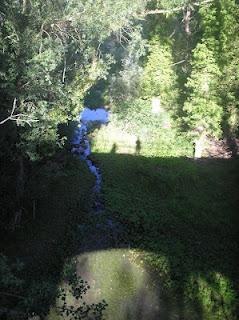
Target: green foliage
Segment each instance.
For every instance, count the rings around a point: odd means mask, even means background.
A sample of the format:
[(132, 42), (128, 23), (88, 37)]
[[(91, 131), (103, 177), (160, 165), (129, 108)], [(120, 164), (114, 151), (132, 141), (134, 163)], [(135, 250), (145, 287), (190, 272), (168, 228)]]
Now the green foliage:
[(33, 281), (27, 291), (26, 296), (22, 302), (21, 303), (21, 309), (25, 311), (27, 315), (37, 315), (42, 316), (46, 314), (46, 307), (47, 305), (55, 303), (54, 298), (56, 294), (56, 286), (54, 282), (52, 281), (43, 281), (41, 282), (37, 281)]
[(239, 13), (238, 4), (233, 0), (227, 1), (221, 0), (214, 3), (210, 4), (210, 11), (205, 7), (201, 7), (199, 11), (201, 18), (201, 26), (203, 34), (203, 41), (213, 53), (215, 61), (220, 69), (221, 74), (219, 80), (216, 93), (218, 99), (221, 99), (221, 105), (224, 111), (222, 116), (223, 120), (223, 129), (225, 134), (235, 136), (237, 133), (238, 123), (238, 112), (237, 95), (238, 81), (237, 83), (238, 64), (236, 51), (238, 50), (238, 32), (239, 28), (238, 21)]
[(221, 90), (224, 108), (224, 118), (225, 122), (224, 127), (226, 134), (233, 136), (238, 136), (239, 120), (238, 90), (239, 86), (239, 81), (238, 83), (239, 75), (239, 64), (238, 57), (237, 53), (239, 49), (239, 26), (238, 22), (239, 16), (239, 9), (237, 4), (233, 1), (222, 1), (221, 6), (221, 24), (222, 24), (220, 37), (221, 41), (221, 48), (220, 59), (222, 66), (223, 64), (222, 72), (220, 90)]
[[(0, 290), (1, 288), (0, 297), (0, 301), (1, 303), (5, 302), (5, 306), (7, 306), (9, 302), (9, 297), (14, 298), (16, 301), (20, 299), (19, 307), (20, 307), (19, 311), (16, 311), (15, 316), (39, 315), (41, 316), (46, 314), (46, 306), (55, 303), (54, 299), (56, 295), (56, 284), (51, 281), (43, 281), (41, 282), (33, 281), (30, 288), (26, 291), (25, 296), (21, 295), (25, 288), (26, 282), (16, 276), (24, 267), (22, 263), (10, 264), (8, 260), (5, 256), (1, 255), (0, 258), (0, 273), (1, 277)], [(57, 298), (61, 302), (57, 307), (57, 311), (62, 317), (66, 316), (72, 319), (76, 319), (78, 320), (91, 318), (97, 320), (103, 319), (103, 312), (107, 306), (107, 304), (104, 300), (98, 303), (89, 305), (85, 302), (83, 297), (90, 288), (87, 282), (76, 275), (76, 265), (72, 262), (67, 262), (64, 267), (63, 274), (63, 278), (68, 284), (68, 289), (62, 288), (58, 289)], [(69, 293), (77, 300), (81, 300), (81, 306), (77, 307), (71, 306), (67, 300)], [(3, 313), (1, 309), (0, 314)]]
[(213, 52), (208, 49), (206, 44), (202, 43), (203, 44), (198, 44), (194, 51), (193, 58), (191, 75), (187, 82), (188, 94), (189, 92), (188, 98), (184, 105), (184, 110), (186, 113), (185, 121), (191, 129), (203, 131), (208, 134), (219, 136), (221, 135), (221, 125), (223, 113), (223, 109), (220, 104), (220, 100), (217, 95), (217, 90), (219, 82), (220, 72), (214, 58)]
[[(58, 298), (60, 302), (58, 308), (58, 312), (64, 317), (71, 319), (77, 320), (86, 319), (99, 320), (103, 319), (103, 313), (107, 306), (107, 304), (104, 300), (101, 302), (94, 304), (87, 304), (83, 299), (84, 296), (90, 288), (87, 281), (84, 281), (81, 277), (77, 276), (76, 269), (76, 261), (72, 261), (65, 265), (65, 269), (63, 270), (64, 278), (65, 282), (68, 284), (67, 289), (63, 287), (59, 289)], [(69, 298), (69, 293), (77, 301), (76, 304), (78, 306), (73, 305), (69, 305), (67, 301)]]
[(130, 34), (128, 32), (124, 35), (122, 35), (122, 40), (119, 41), (127, 41), (130, 36), (130, 41), (127, 48), (121, 56), (120, 61), (118, 68), (109, 78), (109, 87), (108, 92), (109, 98), (111, 103), (121, 103), (127, 100), (132, 100), (140, 95), (140, 80), (142, 71), (141, 62), (142, 57), (145, 55), (146, 43), (142, 36), (143, 28), (139, 25), (134, 27)]
[(174, 9), (180, 7), (182, 7), (189, 4), (192, 1), (184, 0), (153, 0), (149, 1), (149, 5), (150, 7), (159, 8), (163, 8), (167, 10)]
[[(203, 308), (204, 318), (217, 319), (222, 319), (231, 318), (231, 311), (236, 303), (236, 299), (234, 291), (229, 280), (225, 277), (219, 273), (209, 273), (205, 279), (202, 274), (197, 277), (194, 275), (191, 276), (186, 288), (187, 294), (187, 299), (193, 301), (196, 295), (198, 300), (202, 302)], [(224, 305), (222, 308), (222, 302), (223, 301)]]
[[(235, 192), (237, 179), (236, 161), (221, 162), (193, 163), (188, 160), (175, 157), (192, 157), (192, 146), (189, 136), (193, 132), (220, 137), (224, 135), (238, 136), (239, 112), (239, 58), (239, 17), (238, 0), (220, 0), (203, 3), (198, 7), (194, 1), (174, 0), (167, 1), (125, 0), (81, 0), (58, 1), (44, 0), (19, 1), (3, 0), (0, 9), (0, 123), (10, 115), (11, 120), (1, 124), (0, 155), (2, 162), (0, 176), (1, 194), (1, 229), (8, 233), (8, 239), (2, 243), (2, 250), (12, 255), (24, 257), (26, 265), (0, 255), (0, 301), (3, 306), (17, 311), (45, 315), (54, 301), (65, 259), (78, 252), (79, 244), (78, 224), (87, 219), (90, 206), (93, 177), (89, 174), (87, 166), (59, 152), (66, 139), (59, 131), (59, 125), (77, 117), (88, 94), (94, 96), (94, 89), (109, 103), (113, 114), (111, 124), (93, 134), (95, 156), (103, 168), (103, 191), (108, 215), (119, 220), (125, 227), (122, 237), (143, 252), (143, 260), (157, 275), (162, 282), (163, 291), (171, 291), (184, 309), (179, 316), (188, 319), (234, 319), (237, 305), (237, 297), (234, 289), (238, 276), (234, 262), (236, 254)], [(79, 310), (65, 300), (67, 287), (76, 301), (81, 299), (89, 288), (87, 283), (70, 270), (72, 279), (64, 275), (68, 283), (61, 291), (62, 304), (61, 311), (64, 316), (83, 318), (95, 314), (95, 318), (102, 318), (105, 302), (94, 305), (81, 304)], [(167, 16), (142, 19), (144, 10), (166, 9)], [(19, 201), (17, 187), (20, 174), (19, 159), (23, 159), (24, 171), (22, 179), (25, 186)], [(14, 232), (9, 231), (18, 208), (22, 210), (22, 222)], [(150, 100), (157, 96), (162, 107), (159, 114), (152, 113)], [(191, 33), (185, 34), (187, 8), (191, 14), (188, 20)], [(183, 122), (184, 134), (178, 131), (177, 124)], [(118, 153), (130, 153), (138, 156), (122, 155)], [(102, 154), (111, 151), (110, 155)]]
[(15, 100), (14, 120), (22, 128), (18, 128), (20, 142), (18, 145), (22, 153), (26, 154), (34, 160), (49, 152), (49, 148), (39, 151), (45, 145), (49, 145), (54, 154), (57, 143), (62, 144), (57, 133), (58, 124), (66, 122), (77, 115), (82, 107), (83, 100), (87, 91), (100, 79), (105, 78), (114, 59), (110, 52), (106, 52), (103, 47), (105, 41), (116, 36), (124, 30), (126, 34), (125, 38), (130, 44), (130, 39), (135, 39), (135, 32), (132, 27), (136, 14), (143, 9), (144, 1), (140, 0), (130, 4), (128, 0), (123, 0), (116, 4), (109, 0), (102, 5), (102, 1), (87, 1), (81, 2), (72, 0), (67, 3), (63, 1), (55, 4), (50, 1), (37, 0), (32, 2), (15, 2), (5, 1), (2, 11), (3, 16), (0, 34), (1, 63), (0, 68), (0, 85), (4, 95), (0, 112), (3, 119), (10, 115), (13, 102)]
[(155, 96), (160, 98), (162, 106), (168, 110), (175, 108), (176, 101), (177, 97), (177, 90), (176, 83), (177, 77), (175, 71), (173, 68), (173, 60), (171, 50), (169, 45), (163, 44), (160, 40), (156, 38), (150, 42), (149, 53), (145, 67), (143, 72), (142, 81), (142, 95), (148, 98)]
[(147, 156), (159, 156), (163, 157), (174, 156), (192, 156), (192, 144), (186, 134), (178, 132), (176, 123), (167, 111), (162, 110), (157, 114), (153, 113), (152, 110), (151, 101), (138, 98), (133, 100), (125, 101), (113, 106), (113, 112), (110, 117), (110, 122), (108, 126), (100, 129), (99, 131), (93, 133), (93, 152), (110, 152), (115, 144), (116, 148), (116, 152), (133, 154), (137, 153), (136, 139), (139, 139), (140, 143), (140, 154)]
[(44, 315), (48, 313), (50, 305), (54, 305), (61, 274), (65, 259), (72, 256), (80, 244), (78, 225), (82, 223), (89, 208), (91, 197), (91, 191), (94, 184), (94, 178), (89, 172), (87, 166), (71, 155), (60, 153), (57, 159), (51, 158), (45, 163), (36, 162), (33, 168), (26, 187), (26, 194), (24, 204), (24, 214), (19, 228), (13, 234), (6, 229), (8, 241), (1, 243), (0, 251), (7, 254), (11, 251), (14, 256), (19, 257), (19, 263), (15, 264), (5, 258), (0, 259), (1, 292), (13, 294), (13, 296), (0, 296), (0, 306), (21, 313)]

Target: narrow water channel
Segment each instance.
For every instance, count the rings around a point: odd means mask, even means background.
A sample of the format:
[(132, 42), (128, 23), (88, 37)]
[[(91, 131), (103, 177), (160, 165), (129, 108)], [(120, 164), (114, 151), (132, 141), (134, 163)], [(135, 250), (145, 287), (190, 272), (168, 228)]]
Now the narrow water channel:
[(106, 125), (109, 121), (109, 112), (103, 108), (93, 109), (85, 108), (79, 116), (79, 123), (77, 128), (76, 128), (72, 142), (72, 153), (78, 156), (83, 161), (85, 161), (89, 169), (95, 177), (95, 184), (92, 191), (93, 195), (93, 203), (91, 213), (90, 212), (92, 220), (97, 220), (96, 224), (91, 224), (89, 229), (89, 225), (80, 225), (82, 244), (82, 250), (89, 251), (95, 249), (101, 249), (107, 247), (118, 247), (118, 238), (121, 228), (119, 223), (114, 222), (112, 218), (104, 216), (105, 210), (104, 203), (101, 192), (102, 182), (102, 174), (99, 167), (95, 165), (93, 161), (90, 159), (91, 151), (91, 147), (89, 137), (89, 133), (96, 127)]
[(108, 123), (109, 119), (109, 115), (108, 111), (103, 108), (99, 108), (92, 110), (86, 107), (81, 113), (79, 117), (79, 123), (78, 127), (75, 131), (74, 137), (72, 143), (73, 147), (71, 152), (79, 155), (80, 159), (84, 160), (87, 164), (90, 170), (94, 175), (96, 179), (94, 188), (93, 193), (99, 193), (101, 188), (101, 183), (102, 179), (100, 170), (89, 158), (91, 152), (91, 148), (88, 133), (93, 129), (95, 125), (104, 125)]

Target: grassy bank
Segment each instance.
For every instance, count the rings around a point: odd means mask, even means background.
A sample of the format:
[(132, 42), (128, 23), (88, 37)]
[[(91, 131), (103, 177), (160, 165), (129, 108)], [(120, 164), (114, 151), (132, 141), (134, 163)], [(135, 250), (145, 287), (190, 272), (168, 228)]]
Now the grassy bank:
[[(107, 214), (122, 223), (124, 230), (121, 236), (124, 243), (129, 243), (138, 257), (138, 264), (142, 263), (151, 275), (154, 285), (158, 288), (161, 310), (158, 314), (163, 319), (218, 319), (236, 319), (238, 308), (238, 281), (239, 277), (236, 261), (238, 254), (237, 244), (238, 220), (238, 159), (231, 160), (215, 159), (203, 159), (197, 162), (189, 158), (192, 154), (192, 148), (189, 141), (170, 126), (164, 124), (170, 120), (164, 112), (154, 122), (151, 115), (145, 121), (153, 121), (153, 125), (135, 121), (142, 115), (135, 115), (132, 119), (125, 118), (121, 120), (113, 115), (113, 121), (106, 127), (100, 129), (95, 135), (93, 142), (94, 159), (100, 166), (103, 176), (103, 193)], [(141, 148), (137, 151), (137, 139), (139, 139)]]
[(93, 152), (102, 153), (115, 153), (140, 154), (145, 155), (148, 157), (187, 157), (193, 157), (193, 145), (186, 133), (179, 133), (177, 129), (177, 124), (170, 114), (163, 109), (162, 109), (157, 113), (152, 113), (151, 101), (139, 99), (131, 103), (127, 102), (126, 103), (114, 108), (110, 115), (110, 121), (108, 125), (100, 128), (93, 133), (94, 138), (92, 142), (93, 146)]
[(237, 289), (238, 272), (236, 263), (237, 251), (236, 235), (238, 230), (237, 210), (238, 160), (208, 160), (197, 162), (181, 158), (148, 158), (140, 156), (117, 154), (94, 154), (95, 158), (100, 164), (103, 174), (103, 193), (108, 214), (122, 223), (124, 227), (123, 239), (129, 241), (132, 247), (142, 253), (144, 261), (156, 275), (156, 281), (161, 283), (162, 289), (166, 296), (171, 292), (171, 301), (178, 301), (177, 312), (185, 319), (236, 319)]

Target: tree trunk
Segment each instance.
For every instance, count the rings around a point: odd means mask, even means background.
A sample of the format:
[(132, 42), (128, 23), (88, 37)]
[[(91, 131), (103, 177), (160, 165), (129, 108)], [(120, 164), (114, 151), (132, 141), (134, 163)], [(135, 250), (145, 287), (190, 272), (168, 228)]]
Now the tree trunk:
[(26, 12), (27, 4), (27, 0), (22, 0), (22, 14), (25, 14)]
[(194, 159), (196, 159), (201, 158), (203, 153), (205, 141), (205, 137), (204, 135), (200, 135), (196, 141), (195, 139), (194, 148)]
[(186, 10), (184, 11), (184, 15), (183, 22), (184, 20), (185, 31), (188, 36), (191, 35), (190, 24), (191, 16), (191, 12), (192, 10), (190, 6), (187, 6)]

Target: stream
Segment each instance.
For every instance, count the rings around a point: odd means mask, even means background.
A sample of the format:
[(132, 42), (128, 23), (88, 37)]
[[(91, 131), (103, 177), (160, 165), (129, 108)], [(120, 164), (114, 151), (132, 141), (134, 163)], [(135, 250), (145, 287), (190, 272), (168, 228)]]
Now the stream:
[(118, 246), (118, 237), (121, 227), (119, 223), (113, 221), (113, 219), (104, 217), (105, 208), (101, 193), (102, 179), (102, 174), (99, 167), (96, 166), (93, 161), (89, 158), (91, 154), (91, 149), (89, 137), (90, 131), (94, 129), (95, 126), (99, 126), (106, 125), (109, 121), (109, 112), (103, 108), (92, 109), (86, 108), (79, 114), (79, 123), (74, 133), (71, 152), (76, 155), (82, 160), (85, 161), (89, 169), (95, 177), (95, 184), (92, 191), (94, 200), (91, 213), (92, 217), (98, 219), (94, 226), (86, 224), (79, 226), (83, 241), (82, 247), (81, 249), (85, 251), (113, 246), (113, 247)]
[(100, 169), (94, 165), (94, 164), (89, 158), (91, 152), (91, 148), (88, 135), (89, 131), (96, 125), (106, 125), (109, 121), (109, 113), (103, 108), (99, 108), (94, 110), (88, 109), (90, 108), (85, 108), (81, 113), (79, 117), (79, 123), (78, 127), (75, 131), (74, 136), (72, 143), (73, 147), (71, 153), (78, 154), (80, 158), (86, 162), (89, 169), (95, 176), (96, 180), (93, 192), (99, 194), (100, 192), (102, 179)]

